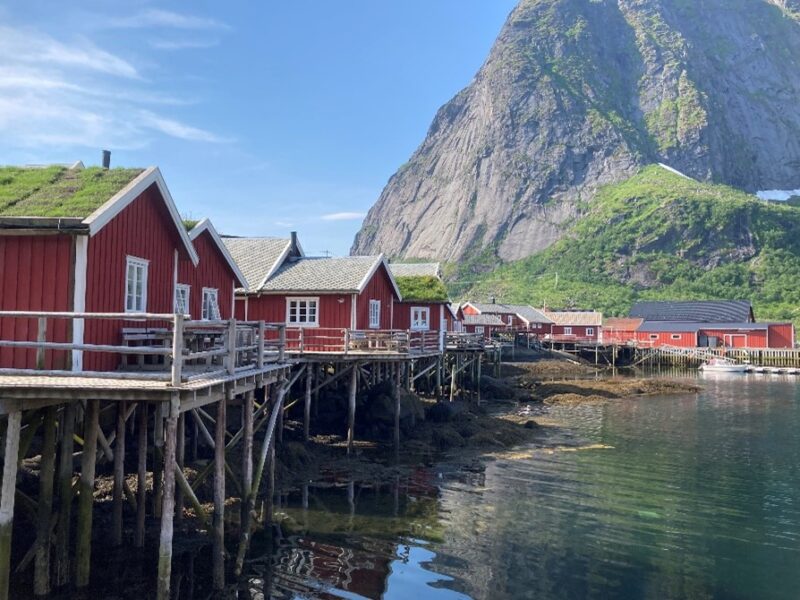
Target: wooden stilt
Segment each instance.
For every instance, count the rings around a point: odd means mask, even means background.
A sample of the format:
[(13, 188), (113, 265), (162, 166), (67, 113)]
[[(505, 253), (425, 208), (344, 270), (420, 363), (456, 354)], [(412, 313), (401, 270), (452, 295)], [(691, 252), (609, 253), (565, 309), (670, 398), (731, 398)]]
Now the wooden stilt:
[(164, 418), (162, 404), (158, 404), (154, 413), (154, 441), (152, 470), (153, 474), (153, 515), (157, 517), (161, 517), (162, 493), (163, 457), (164, 433)]
[(224, 539), (224, 512), (225, 490), (225, 443), (226, 421), (226, 400), (224, 399), (218, 403), (215, 430), (214, 488), (213, 492), (214, 506), (214, 511), (212, 528), (213, 544), (213, 587), (217, 590), (223, 589), (225, 584), (224, 561), (225, 556)]
[(401, 404), (400, 398), (401, 394), (401, 379), (399, 371), (396, 380), (392, 382), (392, 387), (394, 399), (394, 440), (395, 452), (399, 454), (400, 444), (400, 426)]
[(243, 440), (242, 467), (242, 472), (243, 496), (241, 500), (241, 523), (243, 528), (247, 525), (248, 501), (252, 492), (253, 472), (253, 420), (254, 392), (248, 392), (245, 396), (242, 408)]
[[(176, 467), (182, 474), (185, 461), (185, 413), (181, 413), (178, 417), (176, 444)], [(185, 502), (183, 487), (178, 487), (175, 494), (176, 520), (182, 521), (183, 517), (183, 510)]]
[(436, 382), (435, 393), (437, 401), (441, 400), (442, 392), (442, 357), (437, 357), (436, 376)]
[(146, 503), (146, 475), (147, 471), (148, 427), (148, 405), (144, 402), (140, 402), (137, 409), (139, 411), (138, 418), (138, 463), (137, 486), (137, 514), (135, 540), (134, 543), (136, 547), (140, 548), (144, 547), (145, 537)]
[(34, 572), (34, 593), (38, 596), (44, 596), (50, 593), (50, 541), (53, 500), (53, 483), (55, 467), (57, 406), (52, 406), (45, 409), (44, 422), (44, 431), (39, 478), (37, 537)]
[(358, 370), (357, 365), (354, 365), (351, 374), (349, 389), (348, 416), (347, 443), (347, 454), (350, 455), (353, 450), (356, 403), (356, 399), (358, 380)]
[(112, 545), (117, 546), (122, 545), (123, 531), (123, 491), (124, 481), (125, 439), (126, 430), (125, 415), (127, 406), (125, 402), (120, 402), (117, 407), (117, 432), (114, 455), (114, 478), (113, 501), (112, 524)]
[(268, 524), (272, 523), (273, 517), (274, 498), (275, 492), (275, 449), (273, 444), (269, 452), (269, 457), (267, 467), (267, 475), (266, 488), (264, 496), (264, 523)]
[(11, 547), (16, 483), (21, 422), (22, 415), (21, 411), (14, 411), (9, 414), (6, 433), (2, 488), (0, 492), (0, 600), (9, 600), (9, 586)]
[(310, 436), (311, 400), (312, 400), (312, 370), (310, 365), (307, 366), (305, 394), (304, 415), (304, 440), (307, 442)]
[(481, 401), (481, 367), (482, 369), (481, 359), (480, 355), (476, 355), (476, 385), (477, 401), (479, 405)]
[(165, 432), (166, 436), (164, 458), (163, 506), (161, 513), (161, 525), (159, 551), (157, 600), (169, 600), (172, 556), (173, 523), (175, 508), (175, 482), (177, 431), (179, 408), (179, 399), (177, 395), (172, 398), (167, 419)]
[(76, 403), (72, 402), (64, 406), (62, 418), (58, 481), (59, 509), (59, 516), (56, 534), (56, 565), (55, 582), (58, 587), (68, 584), (70, 573), (70, 542), (72, 503), (73, 498), (72, 483), (74, 467), (73, 462), (74, 438), (73, 440), (76, 414)]
[(99, 406), (99, 400), (88, 400), (84, 417), (84, 442), (79, 489), (76, 553), (76, 574), (75, 581), (76, 587), (81, 588), (85, 587), (89, 584), (90, 574), (93, 499), (97, 445)]
[(450, 393), (449, 401), (453, 402), (455, 398), (456, 389), (457, 367), (457, 359), (458, 355), (454, 355), (451, 370)]

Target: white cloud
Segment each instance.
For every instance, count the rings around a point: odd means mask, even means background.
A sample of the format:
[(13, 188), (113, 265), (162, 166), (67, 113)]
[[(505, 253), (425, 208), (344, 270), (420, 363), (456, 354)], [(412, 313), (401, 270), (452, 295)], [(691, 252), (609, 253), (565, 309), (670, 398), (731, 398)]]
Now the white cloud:
[(148, 9), (133, 15), (108, 20), (107, 25), (113, 28), (169, 28), (191, 30), (230, 30), (229, 25), (211, 18), (185, 14), (159, 9)]
[(196, 49), (206, 49), (216, 46), (221, 42), (217, 39), (199, 40), (192, 40), (180, 39), (176, 40), (160, 39), (154, 39), (147, 42), (153, 49), (171, 51), (175, 50)]
[(321, 216), (321, 219), (327, 221), (337, 221), (358, 220), (363, 219), (366, 215), (366, 213), (358, 212), (339, 212), (335, 213), (331, 213), (327, 214)]
[(85, 37), (65, 41), (35, 30), (20, 30), (0, 25), (0, 144), (5, 147), (39, 149), (45, 154), (48, 147), (106, 147), (114, 149), (144, 148), (156, 138), (165, 136), (195, 142), (216, 143), (229, 141), (209, 131), (164, 114), (156, 107), (179, 106), (194, 103), (196, 99), (188, 100), (160, 91), (154, 83), (147, 80), (131, 62), (96, 45)]

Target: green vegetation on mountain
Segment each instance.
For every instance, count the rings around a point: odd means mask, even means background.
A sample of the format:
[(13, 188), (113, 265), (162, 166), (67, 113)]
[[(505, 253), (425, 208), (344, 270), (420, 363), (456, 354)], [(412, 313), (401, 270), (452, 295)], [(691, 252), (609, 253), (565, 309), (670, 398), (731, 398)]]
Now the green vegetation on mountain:
[(492, 295), (509, 302), (520, 302), (557, 307), (587, 307), (600, 309), (608, 315), (625, 315), (631, 304), (638, 299), (751, 299), (760, 319), (800, 319), (800, 208), (761, 201), (755, 197), (731, 187), (698, 182), (655, 165), (646, 167), (622, 183), (601, 187), (585, 214), (565, 234), (563, 238), (540, 253), (481, 274), (487, 263), (479, 258), (447, 271), (455, 297), (485, 298)]

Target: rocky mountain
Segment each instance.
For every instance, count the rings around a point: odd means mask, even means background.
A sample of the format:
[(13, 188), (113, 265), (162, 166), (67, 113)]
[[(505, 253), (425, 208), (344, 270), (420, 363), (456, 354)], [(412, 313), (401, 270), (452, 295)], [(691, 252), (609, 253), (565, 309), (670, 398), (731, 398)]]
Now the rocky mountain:
[(800, 0), (523, 0), (510, 15), (488, 57), (472, 82), (439, 110), (421, 146), (392, 177), (369, 214), (351, 249), (355, 253), (385, 252), (393, 256), (463, 261), (480, 254), (507, 261), (528, 257), (562, 239), (572, 223), (587, 212), (600, 185), (624, 181), (644, 165), (661, 162), (703, 181), (728, 184), (745, 190), (800, 189)]

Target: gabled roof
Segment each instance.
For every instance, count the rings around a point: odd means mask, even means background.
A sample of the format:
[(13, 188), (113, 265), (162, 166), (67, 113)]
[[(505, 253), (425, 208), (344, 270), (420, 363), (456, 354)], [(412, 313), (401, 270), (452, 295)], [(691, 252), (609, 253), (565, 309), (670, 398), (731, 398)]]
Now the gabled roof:
[[(291, 239), (267, 237), (255, 238), (223, 237), (222, 241), (239, 267), (245, 278), (245, 287), (247, 291), (255, 292), (260, 290), (269, 277), (277, 271), (289, 255), (292, 249)], [(302, 248), (298, 245), (298, 250), (302, 256)]]
[(473, 315), (465, 314), (463, 321), (464, 325), (503, 326), (506, 325), (499, 316), (492, 314), (483, 314)]
[(389, 267), (394, 277), (408, 277), (429, 276), (441, 278), (441, 272), (440, 263), (390, 263)]
[(208, 232), (217, 247), (234, 274), (239, 286), (247, 287), (247, 281), (236, 262), (231, 255), (218, 233), (209, 219), (205, 218), (197, 223), (189, 232), (189, 237), (193, 242), (204, 232)]
[(645, 321), (638, 329), (639, 332), (648, 333), (657, 333), (661, 332), (672, 333), (693, 333), (703, 330), (714, 330), (749, 331), (768, 330), (770, 323), (764, 323), (739, 322), (721, 323), (709, 323), (687, 322), (665, 321)]
[(83, 168), (82, 164), (77, 163), (71, 167), (58, 166), (40, 167), (0, 167), (0, 216), (4, 227), (15, 227), (15, 221), (24, 222), (29, 228), (62, 228), (62, 219), (73, 225), (79, 223), (92, 237), (152, 185), (157, 186), (183, 247), (193, 264), (197, 264), (199, 259), (184, 227), (174, 202), (158, 167), (126, 169)]
[(553, 322), (546, 314), (528, 305), (503, 304), (499, 303), (486, 303), (468, 302), (463, 305), (469, 306), (476, 310), (479, 314), (492, 314), (515, 315), (527, 323), (538, 323), (549, 324)]
[(601, 313), (593, 311), (544, 311), (546, 316), (550, 318), (554, 324), (565, 326), (579, 326), (598, 327), (602, 326), (603, 319)]
[(603, 322), (603, 327), (607, 329), (612, 329), (620, 331), (636, 331), (638, 327), (642, 325), (644, 319), (638, 318), (606, 318)]
[(361, 293), (379, 268), (384, 266), (397, 297), (402, 297), (382, 254), (377, 256), (354, 256), (334, 258), (326, 257), (305, 257), (287, 260), (266, 282), (258, 291), (268, 293)]
[(635, 304), (630, 311), (630, 316), (641, 318), (647, 321), (700, 322), (708, 323), (739, 322), (751, 322), (755, 320), (751, 304), (747, 301), (678, 301), (674, 302), (640, 302)]

